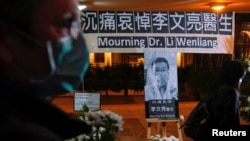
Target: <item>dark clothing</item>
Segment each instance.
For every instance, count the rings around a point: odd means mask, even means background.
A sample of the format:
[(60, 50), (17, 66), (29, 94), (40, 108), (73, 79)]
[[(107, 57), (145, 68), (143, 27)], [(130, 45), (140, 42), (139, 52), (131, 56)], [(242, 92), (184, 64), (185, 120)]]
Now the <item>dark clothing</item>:
[(215, 118), (214, 124), (222, 127), (229, 128), (234, 128), (238, 126), (239, 126), (240, 122), (239, 115), (239, 94), (237, 89), (230, 87), (226, 86), (222, 86), (218, 91), (216, 95), (214, 95), (212, 100), (210, 104), (211, 112), (212, 112), (211, 115), (214, 120)]
[(206, 125), (198, 132), (198, 136), (196, 140), (197, 141), (202, 141), (211, 140), (212, 133), (212, 129), (227, 130), (233, 129), (237, 130), (240, 124), (239, 113), (239, 96), (238, 92), (235, 88), (227, 86), (224, 85), (219, 88), (217, 92), (212, 95), (212, 99), (209, 103), (210, 119)]
[(0, 92), (1, 101), (0, 105), (1, 111), (0, 119), (1, 117), (0, 132), (0, 140), (3, 141), (21, 140), (26, 141), (63, 141), (67, 139), (71, 138), (84, 133), (90, 133), (92, 128), (85, 123), (76, 119), (74, 119), (53, 105), (48, 101), (44, 99), (35, 96), (35, 91), (28, 87), (26, 88), (21, 87), (2, 78), (0, 78)]
[[(244, 137), (248, 136), (247, 140), (249, 140), (249, 130), (247, 126), (244, 130), (240, 124), (240, 118), (239, 95), (239, 91), (237, 90), (239, 86), (241, 81), (244, 77), (246, 72), (246, 68), (239, 62), (235, 60), (228, 60), (223, 63), (221, 69), (218, 74), (218, 75), (210, 89), (207, 98), (210, 99), (208, 103), (208, 107), (210, 115), (210, 117), (207, 122), (197, 133), (197, 138), (196, 136), (195, 141), (209, 141), (218, 139), (220, 140), (226, 137), (238, 139), (242, 141), (247, 139)], [(237, 131), (244, 133), (239, 136)], [(221, 133), (221, 135), (215, 134), (216, 131)], [(230, 131), (235, 133), (233, 134), (228, 134)]]

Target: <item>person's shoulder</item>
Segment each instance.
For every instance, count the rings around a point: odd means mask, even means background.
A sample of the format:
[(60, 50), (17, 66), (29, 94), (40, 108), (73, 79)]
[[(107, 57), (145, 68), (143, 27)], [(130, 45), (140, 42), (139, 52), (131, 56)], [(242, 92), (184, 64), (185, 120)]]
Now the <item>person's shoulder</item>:
[(219, 89), (217, 94), (220, 96), (217, 98), (223, 98), (225, 100), (230, 100), (228, 99), (234, 100), (231, 98), (235, 97), (233, 98), (237, 98), (237, 96), (238, 90), (233, 87), (227, 86), (221, 86)]
[(62, 139), (58, 136), (45, 127), (35, 123), (31, 122), (25, 122), (19, 119), (17, 119), (14, 117), (12, 117), (11, 120), (5, 120), (0, 122), (4, 122), (0, 127), (0, 140), (5, 141), (5, 140), (12, 141), (20, 140), (31, 141), (40, 141), (49, 140), (58, 141), (62, 141)]
[(223, 85), (219, 87), (219, 91), (231, 92), (235, 92), (234, 93), (238, 90), (235, 88), (230, 86), (224, 85)]

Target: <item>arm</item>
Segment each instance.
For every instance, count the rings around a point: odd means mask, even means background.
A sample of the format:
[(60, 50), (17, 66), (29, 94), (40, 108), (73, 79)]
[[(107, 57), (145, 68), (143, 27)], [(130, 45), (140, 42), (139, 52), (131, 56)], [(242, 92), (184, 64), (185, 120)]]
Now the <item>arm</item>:
[(158, 90), (157, 83), (153, 75), (152, 74), (148, 74), (147, 79), (147, 83), (144, 89), (145, 91), (145, 95), (146, 101), (148, 100), (157, 99), (161, 99), (160, 91)]
[(231, 128), (239, 125), (239, 107), (238, 103), (239, 99), (235, 89), (231, 88), (227, 89), (225, 89), (221, 92), (223, 100), (222, 101), (223, 115), (221, 123), (223, 127), (229, 127)]

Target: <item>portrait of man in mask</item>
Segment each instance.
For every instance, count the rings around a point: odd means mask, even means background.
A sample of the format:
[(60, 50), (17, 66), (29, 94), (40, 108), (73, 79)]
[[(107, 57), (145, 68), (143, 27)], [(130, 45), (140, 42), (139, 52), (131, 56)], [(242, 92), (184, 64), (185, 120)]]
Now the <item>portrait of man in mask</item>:
[[(145, 77), (145, 84), (144, 88), (145, 98), (145, 109), (146, 117), (153, 118), (172, 118), (177, 116), (178, 114), (178, 110), (177, 112), (178, 106), (178, 101), (177, 76), (176, 57), (176, 53), (172, 52), (152, 51), (146, 51), (144, 54), (145, 61), (144, 65)], [(156, 111), (152, 112), (152, 107), (156, 107)]]
[(171, 76), (170, 67), (170, 63), (167, 59), (166, 57), (159, 55), (161, 56), (157, 56), (157, 53), (152, 59), (151, 57), (152, 60), (148, 67), (147, 72), (145, 90), (145, 99), (146, 101), (151, 100), (171, 99), (173, 99), (178, 100), (177, 87), (173, 85), (176, 84), (172, 81), (170, 81), (170, 74)]

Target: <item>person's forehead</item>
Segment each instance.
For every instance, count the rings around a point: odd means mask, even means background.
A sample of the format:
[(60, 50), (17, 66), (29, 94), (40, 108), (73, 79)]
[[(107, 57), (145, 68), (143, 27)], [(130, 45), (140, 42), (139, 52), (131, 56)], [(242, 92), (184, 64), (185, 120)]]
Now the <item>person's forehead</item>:
[(41, 14), (39, 15), (43, 15), (41, 16), (46, 19), (47, 18), (51, 17), (56, 18), (54, 17), (61, 18), (68, 18), (74, 14), (79, 14), (79, 10), (77, 6), (78, 5), (77, 0), (46, 0), (37, 12)]
[(165, 62), (157, 62), (153, 65), (156, 67), (167, 67), (167, 63)]
[[(73, 6), (77, 6), (78, 5), (78, 1), (76, 0), (46, 0), (42, 3), (45, 5), (50, 6), (56, 8), (61, 8), (59, 7), (64, 8), (66, 7), (64, 6), (70, 6), (68, 7)], [(57, 11), (57, 9), (53, 9), (56, 11)]]

